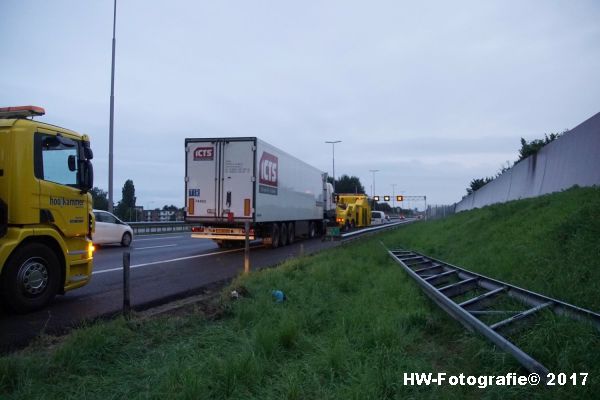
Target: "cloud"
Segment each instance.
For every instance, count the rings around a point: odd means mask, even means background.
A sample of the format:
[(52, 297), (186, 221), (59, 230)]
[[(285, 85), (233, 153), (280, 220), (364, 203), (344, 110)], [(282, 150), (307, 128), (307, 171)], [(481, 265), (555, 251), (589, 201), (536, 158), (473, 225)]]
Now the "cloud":
[[(323, 170), (331, 172), (331, 147), (325, 140), (343, 140), (336, 148), (336, 172), (359, 176), (367, 188), (371, 183), (370, 169), (377, 169), (377, 187), (390, 188), (394, 182), (410, 193), (422, 193), (439, 203), (459, 201), (470, 179), (493, 175), (504, 161), (516, 159), (520, 136), (529, 140), (577, 125), (598, 111), (600, 87), (600, 52), (600, 7), (595, 1), (566, 4), (535, 1), (506, 4), (502, 1), (433, 2), (429, 3), (386, 1), (270, 2), (198, 2), (179, 0), (155, 4), (136, 0), (118, 3), (115, 99), (115, 198), (124, 179), (133, 178), (140, 202), (183, 203), (183, 142), (186, 137), (256, 136)], [(74, 3), (70, 1), (36, 2), (25, 0), (2, 6), (6, 23), (0, 25), (5, 54), (11, 55), (0, 77), (1, 99), (6, 105), (39, 104), (48, 110), (43, 120), (90, 134), (95, 152), (97, 183), (106, 188), (112, 23), (112, 2)]]

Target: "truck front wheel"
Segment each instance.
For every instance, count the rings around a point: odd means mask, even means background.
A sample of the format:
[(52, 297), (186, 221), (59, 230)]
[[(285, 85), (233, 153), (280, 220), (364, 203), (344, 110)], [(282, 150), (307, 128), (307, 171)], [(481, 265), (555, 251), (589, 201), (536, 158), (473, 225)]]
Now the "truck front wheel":
[(29, 312), (43, 307), (51, 301), (58, 292), (60, 285), (60, 268), (58, 259), (54, 252), (47, 246), (39, 243), (32, 243), (19, 247), (9, 259), (2, 274), (0, 284), (4, 304), (13, 312), (22, 313)]
[(342, 229), (346, 232), (350, 231), (350, 222), (347, 220), (346, 220), (344, 225), (344, 229)]

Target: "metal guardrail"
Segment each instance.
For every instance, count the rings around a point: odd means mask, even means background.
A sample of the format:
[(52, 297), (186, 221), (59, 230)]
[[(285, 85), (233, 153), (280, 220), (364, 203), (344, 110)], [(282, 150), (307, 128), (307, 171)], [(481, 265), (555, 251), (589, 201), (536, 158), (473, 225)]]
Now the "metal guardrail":
[(341, 234), (339, 238), (342, 239), (347, 239), (357, 237), (361, 237), (369, 233), (373, 233), (387, 230), (399, 227), (399, 226), (414, 222), (416, 220), (413, 218), (401, 220), (399, 219), (389, 223), (377, 225), (374, 225), (356, 230), (351, 232)]
[[(398, 249), (399, 250), (388, 250), (389, 255), (417, 282), (428, 296), (445, 311), (467, 328), (478, 332), (499, 347), (509, 353), (527, 369), (531, 372), (537, 373), (542, 380), (546, 380), (548, 369), (510, 341), (503, 333), (512, 331), (518, 323), (524, 322), (544, 309), (578, 320), (587, 321), (600, 330), (600, 314), (506, 283), (467, 270), (421, 254), (414, 251)], [(515, 299), (521, 307), (512, 306), (512, 310), (494, 309), (494, 302), (501, 302), (507, 298)], [(485, 314), (490, 315), (495, 314), (500, 316), (500, 320), (494, 322), (481, 319)]]
[[(191, 232), (192, 226), (196, 226), (199, 224), (190, 224), (183, 221), (166, 221), (162, 222), (125, 222), (132, 227), (135, 235), (168, 233), (181, 232)], [(340, 239), (344, 239), (350, 237), (360, 235), (370, 231), (375, 231), (382, 230), (409, 222), (413, 222), (413, 218), (402, 220), (396, 218), (392, 218), (393, 221), (390, 223), (363, 228), (359, 230), (340, 235)]]
[(165, 221), (163, 222), (126, 222), (131, 226), (133, 230), (135, 235), (153, 234), (162, 233), (185, 232), (190, 232), (191, 230), (192, 224), (188, 224), (182, 221)]

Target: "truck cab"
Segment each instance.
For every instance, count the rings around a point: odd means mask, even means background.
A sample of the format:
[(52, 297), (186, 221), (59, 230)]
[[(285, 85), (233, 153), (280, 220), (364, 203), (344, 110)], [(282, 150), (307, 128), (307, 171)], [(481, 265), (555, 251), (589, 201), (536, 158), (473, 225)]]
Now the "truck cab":
[(371, 225), (371, 210), (368, 196), (361, 194), (337, 194), (336, 197), (337, 201), (336, 218), (336, 222), (340, 228), (346, 231), (359, 227), (365, 227)]
[(0, 108), (0, 302), (11, 311), (21, 313), (41, 308), (50, 302), (56, 294), (78, 288), (88, 283), (91, 277), (93, 248), (91, 237), (94, 225), (91, 196), (88, 192), (93, 186), (92, 152), (88, 136), (66, 129), (37, 121), (32, 118), (45, 114), (44, 108), (31, 106)]
[[(328, 182), (325, 182), (324, 191), (324, 200), (325, 198), (324, 207), (324, 217), (326, 220), (335, 222), (336, 214), (336, 204), (335, 195), (332, 184)], [(326, 174), (324, 176), (326, 179)]]

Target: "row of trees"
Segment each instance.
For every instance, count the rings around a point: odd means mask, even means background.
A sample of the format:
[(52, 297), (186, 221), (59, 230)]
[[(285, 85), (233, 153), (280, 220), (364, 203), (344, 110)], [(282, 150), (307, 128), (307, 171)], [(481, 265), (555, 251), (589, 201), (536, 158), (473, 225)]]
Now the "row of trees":
[(495, 176), (490, 177), (476, 178), (472, 180), (466, 190), (468, 196), (474, 192), (501, 175), (508, 170), (521, 161), (532, 155), (536, 154), (546, 145), (550, 143), (568, 131), (568, 129), (560, 133), (555, 133), (545, 134), (543, 139), (535, 139), (529, 142), (523, 138), (520, 139), (521, 147), (519, 150), (519, 157), (513, 164), (509, 161), (503, 164)]
[[(354, 176), (349, 176), (345, 174), (335, 180), (335, 191), (338, 193), (347, 193), (364, 194), (365, 190), (358, 177)], [(334, 183), (332, 177), (328, 177), (327, 181), (332, 184)]]
[[(135, 187), (132, 180), (127, 179), (122, 189), (122, 198), (117, 204), (113, 211), (116, 216), (125, 221), (140, 220), (141, 216), (137, 216), (136, 205)], [(109, 201), (107, 192), (97, 187), (95, 187), (90, 190), (93, 200), (93, 209), (108, 210)]]
[[(113, 211), (116, 216), (125, 221), (139, 221), (143, 220), (143, 215), (139, 215), (136, 205), (135, 187), (132, 180), (127, 180), (122, 189), (122, 198), (114, 207)], [(93, 200), (93, 208), (95, 209), (107, 211), (109, 202), (107, 192), (97, 187), (95, 187), (90, 190)], [(167, 211), (178, 211), (181, 209), (173, 205), (163, 205), (162, 210)], [(161, 208), (156, 208), (156, 210), (161, 210)], [(173, 220), (175, 220), (175, 215), (173, 215)]]
[(555, 140), (563, 134), (569, 130), (566, 130), (561, 133), (555, 133), (545, 134), (543, 139), (536, 139), (528, 142), (523, 138), (521, 138), (521, 148), (519, 151), (519, 159), (515, 163), (515, 164), (532, 155), (536, 154), (541, 148)]

